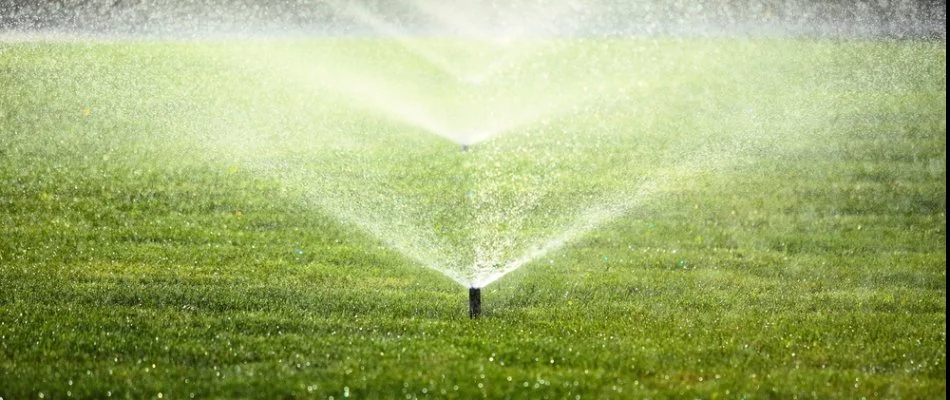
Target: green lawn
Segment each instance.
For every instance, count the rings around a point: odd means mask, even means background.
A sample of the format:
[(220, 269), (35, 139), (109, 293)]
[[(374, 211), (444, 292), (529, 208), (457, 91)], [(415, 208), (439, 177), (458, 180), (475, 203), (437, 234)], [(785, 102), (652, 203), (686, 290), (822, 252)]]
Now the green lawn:
[[(535, 42), (499, 55), (459, 41), (352, 39), (0, 43), (0, 398), (612, 398), (944, 398), (946, 394), (946, 42), (722, 39), (626, 39)], [(503, 264), (563, 239), (483, 290), (483, 318), (468, 319), (466, 289), (435, 269), (471, 277), (473, 260)], [(447, 137), (467, 129), (505, 131), (463, 151)], [(461, 82), (485, 70), (497, 71), (479, 84)]]

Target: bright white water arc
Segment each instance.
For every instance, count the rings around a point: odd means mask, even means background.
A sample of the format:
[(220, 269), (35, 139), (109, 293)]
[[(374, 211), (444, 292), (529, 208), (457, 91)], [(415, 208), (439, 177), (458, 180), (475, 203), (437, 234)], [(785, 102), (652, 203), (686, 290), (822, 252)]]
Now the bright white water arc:
[[(124, 44), (108, 50), (108, 60), (90, 56), (77, 65), (63, 91), (83, 92), (92, 108), (112, 107), (121, 120), (101, 128), (119, 132), (156, 130), (180, 138), (194, 133), (194, 144), (208, 146), (205, 155), (259, 171), (301, 191), (316, 208), (374, 236), (390, 248), (464, 286), (481, 287), (585, 237), (606, 224), (661, 204), (708, 174), (724, 174), (770, 143), (806, 147), (819, 141), (797, 141), (797, 136), (823, 129), (814, 119), (839, 112), (821, 101), (862, 109), (859, 93), (900, 93), (911, 84), (874, 76), (872, 68), (861, 72), (841, 71), (842, 65), (861, 65), (829, 43), (822, 44), (824, 53), (796, 53), (794, 40), (701, 37), (704, 33), (730, 35), (739, 14), (772, 20), (772, 9), (720, 2), (713, 8), (681, 1), (657, 15), (661, 2), (618, 2), (602, 9), (589, 0), (474, 1), (402, 0), (365, 3), (331, 0), (266, 7), (209, 8), (209, 14), (230, 13), (235, 18), (252, 10), (275, 13), (283, 33), (309, 4), (324, 10), (309, 16), (329, 25), (348, 19), (339, 30), (300, 30), (330, 34), (322, 37), (273, 37), (242, 25), (248, 19), (219, 18), (253, 38), (196, 45), (162, 42), (143, 56)], [(77, 3), (68, 11), (53, 2), (18, 2), (0, 22), (28, 28), (61, 19), (63, 32), (105, 33), (112, 25), (105, 16), (128, 15), (126, 33), (151, 33), (139, 23), (162, 25), (158, 32), (171, 32), (193, 2), (177, 2), (165, 16), (149, 2), (114, 2), (112, 15), (94, 4)], [(853, 8), (787, 1), (775, 10), (783, 17), (834, 23), (798, 31), (811, 36), (827, 29), (880, 30), (863, 23), (843, 27), (833, 15), (874, 22), (865, 5)], [(918, 17), (887, 16), (885, 32), (897, 33)], [(941, 32), (932, 37), (945, 37), (944, 11), (927, 18)], [(123, 95), (112, 101), (94, 90), (98, 79), (101, 87)], [(102, 77), (102, 61), (126, 73)], [(91, 39), (70, 33), (52, 38), (86, 43)], [(676, 32), (696, 36), (656, 37), (655, 32)], [(767, 32), (783, 32), (783, 27), (754, 24)], [(46, 79), (45, 69), (25, 75)], [(186, 18), (185, 25), (215, 18)], [(0, 42), (10, 42), (9, 32), (0, 32)], [(33, 42), (36, 38), (15, 36), (14, 41)], [(874, 57), (894, 57), (893, 48)], [(896, 8), (913, 8), (913, 2), (901, 2)], [(54, 61), (37, 52), (37, 62)], [(153, 62), (168, 69), (149, 69)]]
[(473, 287), (483, 287), (520, 268), (583, 237), (592, 231), (636, 210), (640, 206), (661, 199), (665, 192), (675, 190), (699, 175), (715, 172), (724, 172), (732, 168), (744, 151), (745, 143), (738, 141), (727, 144), (723, 147), (712, 146), (674, 162), (668, 162), (666, 167), (653, 170), (646, 176), (623, 183), (613, 190), (602, 194), (588, 204), (573, 210), (562, 210), (569, 214), (568, 223), (553, 231), (552, 235), (527, 239), (528, 245), (523, 247), (523, 252), (514, 258), (496, 261), (495, 268), (478, 268), (489, 262), (483, 261), (473, 266), (474, 273), (469, 279), (460, 283)]
[(462, 2), (447, 3), (439, 1), (412, 0), (405, 2), (423, 21), (425, 28), (414, 28), (424, 30), (437, 37), (463, 38), (472, 43), (465, 51), (465, 57), (453, 57), (445, 52), (445, 48), (438, 49), (418, 40), (419, 36), (396, 22), (389, 21), (382, 16), (374, 14), (358, 3), (337, 1), (329, 3), (344, 15), (348, 15), (360, 24), (389, 38), (462, 84), (478, 85), (487, 82), (506, 71), (517, 67), (533, 57), (557, 51), (557, 47), (546, 46), (544, 41), (538, 41), (538, 37), (567, 36), (580, 28), (585, 5), (574, 2), (551, 2), (542, 7), (511, 4), (504, 6)]
[[(573, 11), (567, 3), (539, 11), (547, 22), (533, 27), (534, 31), (499, 31), (497, 13), (477, 9), (465, 10), (466, 19), (437, 2), (414, 1), (407, 3), (439, 29), (452, 32), (444, 37), (422, 37), (360, 7), (336, 2), (336, 6), (379, 33), (383, 39), (330, 41), (307, 52), (294, 45), (243, 45), (230, 55), (232, 63), (299, 99), (300, 109), (273, 111), (292, 121), (294, 113), (342, 115), (341, 120), (304, 128), (305, 137), (282, 139), (273, 135), (248, 134), (238, 143), (229, 139), (223, 146), (235, 146), (257, 170), (305, 190), (313, 204), (344, 222), (370, 233), (395, 251), (468, 287), (483, 287), (614, 220), (658, 199), (699, 175), (729, 168), (745, 145), (755, 139), (737, 128), (742, 109), (718, 115), (722, 124), (692, 132), (695, 127), (677, 125), (689, 109), (693, 98), (664, 95), (681, 83), (668, 83), (683, 75), (682, 59), (641, 63), (638, 59), (615, 58), (609, 44), (578, 43), (542, 34)], [(414, 133), (425, 132), (472, 148), (465, 154)], [(630, 57), (649, 57), (648, 49), (638, 48)], [(639, 125), (629, 126), (632, 112)]]
[[(379, 79), (377, 71), (355, 71), (353, 60), (341, 63), (323, 59), (318, 63), (300, 61), (301, 54), (284, 54), (286, 65), (297, 65), (303, 68), (288, 71), (309, 84), (344, 94), (364, 106), (463, 145), (472, 145), (545, 118), (555, 116), (590, 100), (597, 95), (591, 88), (596, 75), (590, 66), (580, 66), (569, 76), (562, 76), (554, 82), (541, 65), (563, 49), (552, 37), (568, 35), (580, 27), (582, 6), (572, 1), (549, 2), (541, 5), (462, 3), (447, 4), (439, 1), (412, 0), (404, 3), (421, 22), (415, 22), (412, 29), (373, 13), (357, 3), (336, 1), (329, 3), (338, 11), (413, 54), (450, 79), (437, 81), (445, 89), (437, 96), (421, 94), (417, 90), (434, 82), (425, 82), (418, 87), (407, 87), (402, 77)], [(455, 107), (445, 108), (446, 97), (450, 97)], [(446, 40), (456, 41), (454, 45), (446, 46)], [(524, 74), (534, 74), (528, 80)], [(427, 31), (422, 36), (417, 30)]]

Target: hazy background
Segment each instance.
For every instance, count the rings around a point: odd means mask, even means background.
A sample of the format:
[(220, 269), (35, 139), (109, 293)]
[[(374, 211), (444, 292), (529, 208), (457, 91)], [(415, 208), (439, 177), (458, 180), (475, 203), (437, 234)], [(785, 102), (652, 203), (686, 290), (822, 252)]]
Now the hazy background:
[[(943, 1), (874, 0), (870, 1), (820, 0), (710, 0), (700, 1), (626, 0), (558, 0), (508, 1), (473, 0), (458, 3), (458, 17), (494, 21), (500, 31), (530, 22), (536, 35), (785, 35), (839, 37), (933, 38), (946, 39), (946, 5)], [(64, 0), (54, 1), (0, 0), (0, 33), (13, 34), (35, 33), (180, 37), (285, 35), (377, 35), (382, 33), (340, 8), (355, 7), (383, 18), (385, 22), (409, 34), (428, 35), (458, 34), (420, 11), (420, 5), (437, 4), (443, 9), (453, 1), (415, 0), (363, 0), (334, 2), (325, 0), (282, 0), (265, 2), (254, 0), (219, 0), (197, 1), (169, 0)]]

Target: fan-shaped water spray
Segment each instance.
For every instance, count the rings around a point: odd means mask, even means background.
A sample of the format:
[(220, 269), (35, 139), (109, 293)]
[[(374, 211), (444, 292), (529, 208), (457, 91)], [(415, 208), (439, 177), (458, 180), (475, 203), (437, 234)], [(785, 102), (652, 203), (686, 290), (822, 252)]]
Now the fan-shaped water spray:
[[(661, 95), (681, 84), (679, 74), (704, 57), (702, 53), (683, 53), (676, 58), (643, 60), (652, 56), (649, 45), (618, 44), (599, 46), (552, 37), (549, 44), (562, 47), (559, 53), (585, 60), (567, 65), (551, 58), (542, 65), (513, 69), (496, 84), (489, 83), (475, 88), (440, 78), (440, 71), (424, 61), (412, 64), (416, 51), (390, 52), (387, 59), (417, 66), (411, 74), (368, 56), (379, 49), (374, 41), (316, 44), (311, 52), (300, 52), (299, 44), (284, 49), (279, 45), (243, 46), (229, 55), (232, 65), (249, 70), (251, 76), (266, 76), (269, 91), (280, 85), (299, 100), (300, 108), (281, 112), (307, 113), (309, 108), (340, 107), (339, 100), (379, 116), (356, 121), (339, 121), (303, 129), (289, 141), (252, 134), (232, 152), (245, 155), (244, 165), (305, 191), (315, 206), (372, 235), (415, 262), (442, 273), (463, 286), (478, 289), (547, 254), (681, 185), (693, 175), (722, 170), (735, 161), (745, 144), (769, 142), (771, 135), (750, 136), (740, 121), (745, 115), (726, 109), (704, 109), (707, 99)], [(691, 127), (669, 128), (691, 118), (681, 109), (696, 113), (719, 112), (722, 125), (690, 131)], [(637, 112), (644, 124), (634, 131), (616, 122)], [(422, 131), (456, 142), (453, 150), (424, 138)], [(234, 147), (233, 134), (225, 134), (217, 146)], [(442, 45), (469, 46), (466, 39)], [(630, 145), (639, 141), (650, 143), (649, 148)], [(587, 174), (598, 176), (598, 181), (587, 181)]]
[[(886, 392), (914, 398), (945, 397), (946, 151), (945, 5), (932, 2), (573, 0), (368, 0), (56, 1), (0, 1), (0, 338), (0, 393), (4, 398), (123, 397), (412, 398), (721, 397), (724, 392), (746, 397), (877, 397)], [(899, 29), (931, 23), (941, 29), (908, 38)]]
[[(767, 44), (738, 40), (704, 43), (702, 37), (687, 43), (673, 38), (640, 37), (616, 39), (591, 34), (611, 31), (603, 26), (604, 11), (594, 2), (558, 1), (518, 2), (507, 5), (473, 2), (451, 7), (429, 0), (390, 2), (387, 15), (365, 3), (332, 1), (324, 4), (336, 18), (350, 19), (352, 29), (370, 34), (339, 37), (262, 38), (217, 46), (212, 54), (199, 57), (208, 69), (241, 81), (221, 84), (243, 89), (232, 99), (206, 99), (217, 104), (192, 125), (206, 124), (196, 141), (225, 158), (299, 189), (314, 206), (371, 235), (414, 262), (440, 272), (461, 285), (477, 290), (621, 217), (662, 199), (699, 175), (723, 172), (756, 158), (756, 153), (807, 132), (790, 131), (780, 123), (783, 116), (773, 104), (786, 101), (814, 111), (822, 106), (799, 101), (811, 91), (808, 79), (776, 72), (764, 78), (760, 71), (775, 67), (735, 61), (728, 54), (781, 53)], [(692, 78), (702, 70), (702, 82)]]

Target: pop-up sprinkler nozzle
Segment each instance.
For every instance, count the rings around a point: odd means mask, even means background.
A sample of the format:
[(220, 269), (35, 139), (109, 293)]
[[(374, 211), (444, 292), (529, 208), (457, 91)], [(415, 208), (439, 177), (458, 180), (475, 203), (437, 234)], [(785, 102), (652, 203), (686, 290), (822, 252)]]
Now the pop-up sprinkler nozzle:
[(469, 298), (470, 318), (475, 319), (480, 315), (481, 309), (481, 297), (480, 288), (472, 287), (469, 290)]
[(469, 145), (467, 144), (462, 144), (461, 147), (461, 151), (463, 152), (467, 152), (469, 149)]

